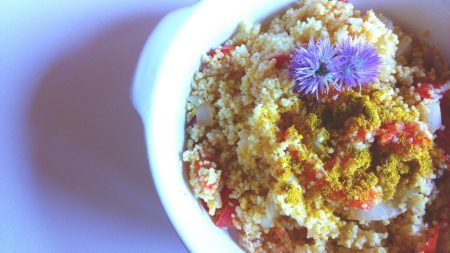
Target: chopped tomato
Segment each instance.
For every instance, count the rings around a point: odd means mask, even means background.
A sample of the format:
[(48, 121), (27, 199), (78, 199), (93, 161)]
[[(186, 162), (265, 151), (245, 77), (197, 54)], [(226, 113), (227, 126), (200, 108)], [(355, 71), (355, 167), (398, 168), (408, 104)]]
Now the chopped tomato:
[(431, 141), (428, 137), (424, 136), (424, 134), (417, 124), (405, 124), (403, 130), (403, 134), (406, 139), (409, 140), (412, 145), (419, 146), (424, 146), (431, 143), (429, 142)]
[[(334, 189), (331, 193), (327, 194), (327, 198), (337, 202), (342, 203), (351, 208), (366, 210), (370, 210), (373, 206), (378, 194), (374, 189), (369, 189), (367, 194), (361, 194), (364, 196), (359, 196), (359, 200), (350, 199), (348, 195), (342, 190), (338, 189)], [(346, 157), (343, 158), (337, 157), (331, 159), (325, 163), (325, 168), (328, 170), (332, 168), (336, 163), (344, 164), (352, 158)]]
[(367, 197), (363, 198), (360, 197), (358, 200), (351, 200), (347, 201), (348, 206), (351, 208), (361, 209), (366, 211), (372, 209), (374, 206), (374, 204), (377, 194), (376, 190), (370, 189)]
[(326, 196), (331, 200), (338, 202), (339, 202), (345, 199), (345, 192), (342, 190), (335, 190), (330, 194)]
[(230, 194), (232, 193), (232, 190), (226, 187), (224, 187), (221, 191), (220, 193), (222, 201), (222, 203), (226, 204), (230, 203), (231, 204), (237, 206), (239, 203), (237, 199), (230, 198)]
[[(314, 164), (313, 164), (306, 162), (302, 162), (302, 166), (303, 170), (302, 177), (308, 185), (312, 186), (312, 188), (317, 190), (321, 188), (323, 186), (327, 184), (326, 173), (324, 170), (318, 170), (314, 168)], [(297, 159), (298, 159), (298, 152), (299, 151), (295, 150), (288, 149), (288, 153), (293, 157)]]
[(287, 128), (286, 130), (278, 132), (278, 138), (280, 142), (283, 142), (287, 140), (289, 136), (289, 132)]
[(211, 49), (208, 53), (207, 55), (213, 57), (217, 54), (216, 50), (220, 50), (224, 55), (230, 55), (231, 52), (235, 50), (236, 46), (237, 45), (231, 45), (229, 46), (222, 46), (221, 48), (217, 49)]
[(365, 141), (366, 139), (367, 132), (366, 129), (362, 128), (360, 128), (357, 133), (357, 140), (361, 141)]
[(235, 215), (235, 208), (237, 208), (233, 205), (228, 205), (223, 208), (217, 211), (216, 215), (213, 218), (214, 221), (216, 225), (217, 226), (221, 228), (233, 228), (234, 226), (232, 221), (232, 217), (234, 213)]
[(412, 123), (405, 124), (403, 123), (390, 123), (380, 128), (377, 133), (378, 137), (378, 144), (382, 146), (388, 145), (396, 152), (403, 153), (407, 152), (407, 148), (404, 143), (408, 143), (413, 146), (422, 148), (431, 145), (431, 139), (421, 130), (419, 125)]
[(379, 137), (378, 141), (380, 145), (385, 145), (388, 143), (393, 141), (396, 136), (396, 134), (400, 131), (401, 127), (402, 126), (398, 123), (391, 123), (393, 124), (389, 124), (383, 127), (379, 130)]
[[(307, 184), (308, 188), (312, 189), (313, 190), (320, 190), (323, 186), (327, 184), (326, 172), (322, 169), (316, 169), (314, 164), (313, 164), (309, 162), (302, 162), (301, 168), (302, 166), (303, 170), (303, 173), (302, 171), (301, 179)], [(293, 150), (295, 151), (289, 151), (293, 157), (298, 157), (298, 151)]]
[(349, 157), (348, 156), (344, 157), (341, 157), (337, 156), (330, 159), (325, 162), (324, 167), (327, 171), (328, 170), (332, 169), (335, 164), (337, 163), (341, 164), (345, 164), (349, 159)]
[(422, 246), (418, 253), (436, 253), (437, 242), (439, 237), (440, 224), (438, 224), (431, 230), (430, 237)]
[[(314, 184), (309, 184), (312, 185), (314, 189), (319, 189), (327, 183), (326, 176), (326, 172), (322, 170), (318, 170), (314, 168), (314, 164), (313, 164), (306, 162), (302, 162), (303, 171), (302, 176), (302, 177), (306, 182), (308, 184), (312, 182)], [(298, 159), (298, 152), (299, 151), (295, 150), (288, 149), (288, 152), (293, 158)]]
[[(368, 132), (366, 128), (362, 127), (358, 128), (355, 132), (355, 128), (353, 127), (349, 127), (345, 130), (344, 135), (346, 136), (350, 136), (349, 139), (349, 141), (354, 142), (366, 142), (366, 136)], [(352, 135), (355, 133), (356, 131), (356, 135)]]
[(220, 193), (221, 194), (222, 204), (222, 208), (218, 210), (212, 219), (216, 225), (217, 226), (221, 228), (233, 228), (234, 226), (232, 220), (235, 213), (236, 206), (238, 205), (238, 200), (230, 198), (231, 191), (232, 190), (227, 188), (223, 188)]
[(305, 168), (302, 174), (305, 179), (306, 179), (307, 183), (312, 183), (312, 189), (320, 190), (318, 189), (320, 189), (328, 183), (328, 180), (327, 182), (325, 171), (322, 171), (309, 168)]
[(315, 182), (317, 179), (316, 174), (321, 172), (318, 172), (312, 168), (304, 168), (304, 170), (302, 174), (306, 180), (306, 181), (311, 182)]
[(286, 66), (291, 59), (291, 56), (288, 54), (281, 54), (273, 56), (269, 59), (275, 59), (276, 61), (275, 67), (277, 68), (281, 68)]
[(419, 95), (422, 101), (424, 99), (430, 98), (432, 97), (432, 93), (431, 92), (433, 88), (434, 88), (432, 84), (426, 83), (422, 83), (421, 86), (416, 87), (416, 90)]
[(291, 155), (293, 157), (297, 159), (298, 159), (299, 152), (296, 150), (288, 150), (288, 151)]
[(369, 189), (369, 191), (368, 196), (364, 198), (360, 197), (358, 200), (352, 199), (348, 199), (348, 197), (344, 191), (340, 190), (336, 190), (331, 194), (327, 196), (329, 199), (334, 201), (343, 203), (347, 206), (354, 209), (359, 209), (367, 211), (368, 210), (372, 209), (377, 196), (377, 192), (373, 189)]
[[(314, 183), (310, 189), (316, 190), (320, 190), (329, 183), (326, 174), (326, 170), (331, 170), (336, 163), (343, 165), (352, 158), (349, 157), (334, 157), (325, 162), (324, 169), (325, 167), (325, 171), (315, 169), (313, 165), (304, 164), (304, 170), (302, 174), (307, 183), (312, 182)], [(326, 197), (332, 200), (345, 205), (351, 208), (366, 210), (373, 208), (376, 199), (378, 194), (374, 189), (369, 189), (367, 193), (360, 196), (358, 200), (352, 199), (341, 189), (333, 189), (330, 193), (326, 193)]]

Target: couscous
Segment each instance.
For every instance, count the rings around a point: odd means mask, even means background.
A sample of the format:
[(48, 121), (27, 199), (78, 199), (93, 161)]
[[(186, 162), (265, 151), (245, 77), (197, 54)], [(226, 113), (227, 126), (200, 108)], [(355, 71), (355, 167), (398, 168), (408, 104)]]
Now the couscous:
[(236, 230), (242, 247), (249, 252), (450, 252), (450, 230), (447, 226), (450, 218), (450, 158), (450, 72), (447, 64), (433, 47), (420, 38), (407, 33), (387, 18), (370, 10), (363, 14), (345, 1), (303, 0), (265, 24), (242, 23), (234, 35), (220, 46), (205, 54), (200, 68), (195, 74), (187, 106), (186, 142), (184, 156), (190, 186), (218, 227)]

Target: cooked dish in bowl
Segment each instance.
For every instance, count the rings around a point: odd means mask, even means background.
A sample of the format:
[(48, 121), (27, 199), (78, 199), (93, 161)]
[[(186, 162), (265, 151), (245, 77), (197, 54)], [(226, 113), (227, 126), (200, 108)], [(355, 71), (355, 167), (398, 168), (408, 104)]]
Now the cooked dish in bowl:
[(450, 203), (450, 179), (448, 168), (450, 161), (450, 72), (447, 64), (432, 45), (404, 31), (387, 18), (372, 11), (362, 13), (343, 1), (304, 0), (266, 23), (260, 24), (243, 23), (229, 40), (204, 55), (200, 69), (195, 73), (187, 106), (186, 143), (183, 155), (190, 184), (195, 195), (201, 202), (218, 227), (237, 230), (239, 243), (250, 252), (450, 252), (450, 230), (448, 226)]

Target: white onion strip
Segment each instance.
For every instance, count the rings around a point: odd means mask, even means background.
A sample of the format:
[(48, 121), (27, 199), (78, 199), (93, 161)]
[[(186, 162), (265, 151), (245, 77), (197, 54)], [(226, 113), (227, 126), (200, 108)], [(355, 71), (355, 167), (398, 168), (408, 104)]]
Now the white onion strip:
[(213, 110), (212, 106), (206, 103), (201, 103), (196, 109), (196, 122), (200, 125), (207, 126), (212, 124), (213, 116)]
[(399, 208), (393, 207), (389, 205), (384, 203), (380, 203), (371, 209), (367, 211), (366, 211), (359, 209), (353, 209), (351, 210), (348, 218), (353, 220), (364, 221), (374, 221), (387, 220), (391, 218), (395, 217), (404, 212), (406, 210), (402, 210)]
[(442, 125), (442, 118), (440, 105), (439, 101), (434, 101), (429, 104), (427, 109), (428, 109), (424, 114), (425, 121), (431, 133), (433, 133), (440, 129)]
[(400, 41), (398, 45), (398, 49), (396, 53), (396, 56), (406, 56), (411, 52), (412, 46), (412, 38), (406, 35), (400, 40)]

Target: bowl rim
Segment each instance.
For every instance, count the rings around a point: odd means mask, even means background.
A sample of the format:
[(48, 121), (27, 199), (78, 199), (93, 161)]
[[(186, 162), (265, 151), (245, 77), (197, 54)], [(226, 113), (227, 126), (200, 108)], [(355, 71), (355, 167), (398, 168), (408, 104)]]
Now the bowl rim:
[[(147, 143), (147, 153), (149, 161), (151, 174), (161, 203), (172, 225), (188, 250), (199, 252), (205, 249), (198, 246), (199, 240), (193, 240), (193, 236), (189, 235), (190, 228), (181, 225), (177, 220), (178, 214), (175, 213), (166, 200), (168, 193), (164, 191), (161, 184), (157, 181), (159, 177), (159, 170), (153, 150), (152, 136), (156, 134), (152, 130), (152, 125), (153, 111), (156, 108), (155, 97), (159, 94), (154, 91), (161, 82), (161, 69), (164, 68), (165, 61), (164, 57), (170, 50), (172, 45), (179, 37), (182, 30), (186, 28), (186, 24), (195, 16), (201, 12), (207, 11), (210, 6), (216, 4), (215, 1), (200, 1), (192, 5), (176, 10), (165, 16), (156, 27), (148, 39), (140, 56), (133, 81), (133, 85), (131, 93), (131, 99), (135, 108), (140, 116), (144, 126), (145, 135)], [(286, 2), (295, 2), (295, 0), (283, 0)], [(167, 32), (166, 27), (171, 27), (170, 32)], [(229, 1), (239, 2), (239, 0), (231, 0)], [(143, 84), (143, 79), (147, 82)], [(228, 249), (223, 249), (225, 253)], [(267, 3), (271, 0), (265, 0)], [(155, 50), (157, 53), (155, 58)]]

